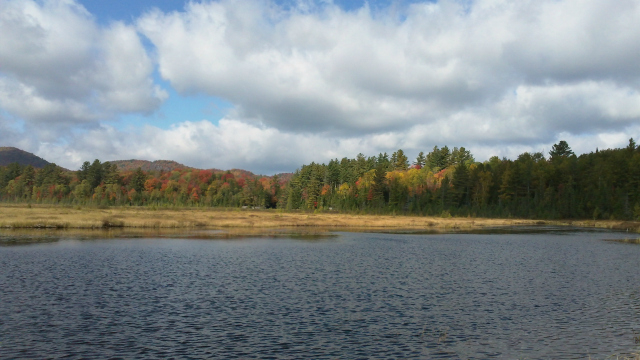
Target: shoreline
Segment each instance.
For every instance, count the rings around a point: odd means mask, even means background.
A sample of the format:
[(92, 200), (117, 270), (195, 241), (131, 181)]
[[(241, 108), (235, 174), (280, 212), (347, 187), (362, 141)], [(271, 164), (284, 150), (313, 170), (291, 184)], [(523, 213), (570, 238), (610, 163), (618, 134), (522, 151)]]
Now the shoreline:
[(344, 213), (322, 212), (318, 213), (290, 212), (275, 209), (257, 210), (250, 210), (231, 208), (200, 208), (156, 209), (149, 207), (113, 207), (105, 208), (81, 206), (9, 204), (0, 204), (0, 229), (102, 229), (117, 228), (140, 229), (269, 229), (321, 228), (376, 230), (433, 230), (440, 231), (486, 229), (496, 227), (549, 226), (595, 228), (618, 230), (636, 233), (640, 232), (640, 222), (611, 220), (555, 220), (505, 219), (461, 217), (444, 218), (428, 216), (404, 215), (360, 215)]

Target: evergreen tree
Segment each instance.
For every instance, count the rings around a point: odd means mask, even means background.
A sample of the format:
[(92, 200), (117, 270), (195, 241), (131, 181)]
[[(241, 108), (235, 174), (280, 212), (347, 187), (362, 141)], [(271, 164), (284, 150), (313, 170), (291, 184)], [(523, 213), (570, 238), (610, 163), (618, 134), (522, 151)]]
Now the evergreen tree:
[(375, 208), (380, 208), (384, 207), (385, 203), (385, 195), (386, 186), (385, 182), (387, 173), (385, 164), (381, 163), (376, 167), (375, 172), (374, 183), (372, 187), (372, 203)]
[(104, 182), (105, 184), (114, 185), (121, 184), (122, 178), (118, 171), (117, 165), (107, 162), (103, 163), (103, 171), (102, 169)]
[(459, 163), (455, 168), (453, 175), (452, 204), (455, 206), (465, 206), (469, 204), (469, 172), (467, 166), (463, 163)]
[(425, 166), (426, 162), (426, 156), (425, 158), (424, 152), (421, 151), (418, 155), (416, 159), (413, 164), (419, 169)]
[(302, 186), (300, 176), (300, 172), (296, 171), (292, 178), (287, 186), (287, 195), (286, 210), (294, 210), (299, 209), (302, 201)]
[(277, 174), (272, 177), (271, 181), (272, 187), (272, 194), (273, 194), (270, 202), (269, 207), (274, 208), (276, 207), (281, 195), (281, 189), (280, 180)]
[(451, 154), (450, 157), (450, 164), (452, 165), (463, 164), (470, 165), (468, 164), (474, 162), (474, 159), (469, 150), (467, 150), (463, 147), (462, 146), (459, 150), (456, 146), (454, 149)]
[(144, 190), (144, 186), (147, 179), (147, 175), (142, 171), (140, 167), (138, 167), (134, 173), (131, 179), (131, 188), (135, 190), (139, 194), (143, 192)]
[(627, 150), (632, 153), (638, 149), (638, 148), (634, 139), (632, 138), (630, 138), (629, 141), (629, 143), (627, 147)]
[(30, 191), (34, 184), (36, 175), (35, 174), (35, 170), (33, 166), (31, 165), (27, 165), (23, 170), (21, 177), (22, 182), (24, 186), (28, 187)]
[(552, 146), (552, 150), (550, 150), (549, 154), (552, 161), (556, 160), (559, 158), (564, 158), (575, 154), (573, 152), (566, 141), (562, 140), (560, 142)]
[(399, 149), (393, 154), (392, 159), (395, 159), (395, 162), (393, 164), (394, 170), (407, 170), (409, 166), (409, 162), (407, 157), (402, 149)]
[(376, 161), (376, 167), (378, 166), (382, 166), (386, 169), (388, 169), (390, 165), (390, 160), (388, 155), (385, 151), (385, 153), (379, 153), (379, 154)]
[(95, 159), (93, 163), (89, 167), (86, 178), (91, 188), (94, 189), (101, 184), (103, 176), (103, 168), (99, 159)]
[(89, 175), (89, 170), (91, 166), (91, 164), (89, 161), (85, 161), (80, 168), (77, 173), (77, 177), (80, 182), (87, 179)]

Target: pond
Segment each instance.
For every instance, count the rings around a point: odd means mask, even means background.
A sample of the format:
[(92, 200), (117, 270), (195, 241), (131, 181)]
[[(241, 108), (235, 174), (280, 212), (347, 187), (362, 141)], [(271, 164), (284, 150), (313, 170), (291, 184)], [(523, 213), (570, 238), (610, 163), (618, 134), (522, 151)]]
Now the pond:
[(262, 359), (337, 358), (471, 358), (525, 358), (602, 359), (612, 355), (629, 356), (640, 352), (640, 246), (603, 240), (626, 238), (629, 234), (599, 231), (548, 229), (541, 231), (506, 231), (476, 234), (406, 234), (341, 232), (300, 238), (247, 236), (233, 239), (204, 239), (185, 236), (89, 239), (57, 233), (50, 242), (25, 245), (0, 246), (0, 358), (257, 358)]

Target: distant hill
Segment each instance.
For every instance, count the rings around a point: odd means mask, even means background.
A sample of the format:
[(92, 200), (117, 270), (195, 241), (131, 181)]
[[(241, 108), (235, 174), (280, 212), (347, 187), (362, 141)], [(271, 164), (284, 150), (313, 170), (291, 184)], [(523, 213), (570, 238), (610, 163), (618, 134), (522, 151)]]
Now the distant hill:
[[(153, 161), (132, 159), (130, 160), (123, 160), (109, 161), (109, 163), (116, 165), (119, 171), (127, 172), (128, 171), (135, 171), (138, 167), (145, 171), (170, 171), (184, 169), (188, 169), (201, 170), (201, 169), (190, 167), (172, 160), (159, 160)], [(0, 166), (5, 166), (16, 162), (22, 165), (31, 165), (36, 168), (42, 168), (51, 163), (33, 154), (14, 147), (0, 147)], [(249, 171), (240, 169), (227, 170), (235, 176), (235, 177), (248, 178), (259, 176)], [(288, 182), (294, 174), (292, 173), (277, 174), (281, 182)], [(228, 172), (224, 170), (212, 168), (205, 170), (210, 170), (217, 174)], [(62, 168), (64, 170), (69, 171), (69, 170)]]
[(36, 168), (42, 168), (50, 163), (49, 162), (33, 154), (19, 149), (14, 147), (0, 147), (0, 166), (6, 166), (12, 163), (18, 163), (22, 165), (31, 165)]
[[(139, 167), (144, 171), (170, 171), (184, 169), (202, 170), (202, 169), (190, 167), (174, 161), (168, 160), (159, 160), (153, 161), (132, 159), (130, 160), (122, 160), (110, 161), (108, 162), (117, 166), (119, 171), (134, 171)], [(230, 169), (229, 172), (237, 178), (249, 178), (257, 176), (257, 175), (249, 171), (241, 169)], [(278, 175), (281, 181), (286, 182), (292, 177), (293, 173), (283, 173)], [(209, 170), (216, 174), (228, 172), (227, 170), (223, 170), (213, 168), (205, 170)]]
[(188, 169), (192, 168), (174, 161), (170, 160), (158, 160), (154, 161), (140, 160), (133, 160), (124, 160), (110, 161), (108, 162), (117, 166), (119, 171), (133, 171), (140, 167), (144, 171), (171, 171), (179, 169)]
[(283, 183), (287, 183), (290, 181), (294, 174), (292, 173), (278, 173), (280, 174), (276, 174), (281, 182)]

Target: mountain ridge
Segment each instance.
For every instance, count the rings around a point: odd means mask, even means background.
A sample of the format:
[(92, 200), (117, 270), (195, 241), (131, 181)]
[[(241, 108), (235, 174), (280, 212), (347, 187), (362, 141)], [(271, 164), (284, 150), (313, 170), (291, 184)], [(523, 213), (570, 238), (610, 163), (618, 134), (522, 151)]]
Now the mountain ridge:
[[(210, 168), (204, 169), (188, 166), (177, 162), (173, 160), (157, 160), (153, 161), (147, 160), (131, 159), (129, 160), (119, 160), (109, 161), (109, 163), (114, 164), (118, 167), (118, 170), (123, 172), (136, 170), (138, 167), (145, 171), (171, 171), (184, 169), (213, 171), (215, 173), (226, 173), (227, 171), (231, 173), (235, 176), (248, 177), (262, 177), (260, 176), (273, 177), (254, 173), (248, 170), (234, 168), (227, 170), (223, 170), (215, 168)], [(282, 180), (287, 180), (292, 177), (293, 173), (278, 173), (277, 176)]]
[(42, 168), (51, 163), (44, 159), (32, 153), (13, 147), (0, 147), (0, 166), (6, 166), (12, 163), (18, 163), (22, 165), (30, 165), (36, 168)]
[(119, 171), (132, 171), (140, 168), (144, 171), (171, 171), (181, 169), (196, 169), (185, 165), (172, 160), (157, 160), (153, 161), (136, 159), (130, 159), (128, 160), (121, 160), (107, 161), (111, 164), (115, 164)]
[[(216, 173), (225, 173), (228, 171), (235, 176), (250, 177), (254, 176), (256, 177), (260, 176), (273, 177), (254, 173), (248, 170), (233, 168), (235, 169), (223, 170), (214, 168), (204, 169), (197, 168), (185, 165), (173, 160), (154, 160), (156, 161), (133, 159), (127, 160), (116, 160), (108, 162), (117, 166), (118, 170), (124, 172), (136, 170), (139, 166), (143, 171), (171, 171), (184, 169), (197, 170), (207, 170)], [(18, 163), (23, 166), (30, 165), (36, 168), (42, 168), (52, 163), (36, 155), (18, 148), (5, 146), (7, 147), (0, 147), (0, 166), (6, 166), (12, 163)], [(287, 180), (291, 178), (294, 173), (278, 173), (277, 176), (282, 180)], [(68, 170), (63, 168), (64, 170), (71, 171), (76, 170)]]

